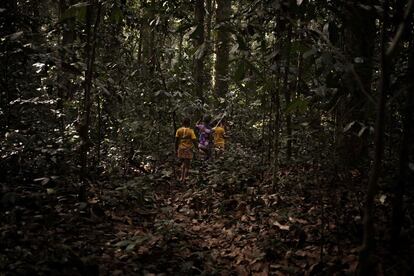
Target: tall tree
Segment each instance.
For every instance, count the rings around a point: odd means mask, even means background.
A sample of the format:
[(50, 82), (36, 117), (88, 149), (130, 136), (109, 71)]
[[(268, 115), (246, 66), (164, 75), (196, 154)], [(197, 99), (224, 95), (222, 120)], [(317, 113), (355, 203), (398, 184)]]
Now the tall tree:
[[(404, 215), (403, 200), (406, 189), (409, 183), (410, 165), (413, 161), (414, 153), (414, 82), (412, 78), (414, 75), (414, 32), (412, 27), (406, 31), (409, 37), (408, 54), (408, 65), (405, 78), (406, 85), (405, 90), (405, 102), (403, 106), (403, 122), (402, 135), (399, 156), (399, 168), (398, 177), (394, 187), (394, 193), (392, 214), (391, 237), (391, 242), (395, 249), (399, 249), (401, 244), (400, 239), (401, 230), (403, 225)], [(400, 16), (399, 11), (403, 11), (404, 6), (399, 2), (400, 7), (396, 9), (396, 13)], [(413, 22), (407, 23), (412, 26)], [(412, 15), (410, 20), (413, 20)]]
[[(84, 86), (83, 105), (81, 119), (79, 129), (79, 135), (81, 139), (80, 155), (81, 177), (84, 178), (88, 176), (88, 152), (91, 145), (89, 134), (91, 123), (92, 90), (92, 84), (94, 76), (95, 59), (96, 53), (97, 35), (101, 12), (102, 7), (100, 3), (96, 3), (94, 0), (90, 0), (86, 13), (86, 27), (85, 25), (86, 39), (85, 50), (86, 66)], [(96, 14), (95, 21), (93, 21), (93, 15)], [(95, 14), (94, 8), (98, 8)]]
[(206, 10), (205, 23), (205, 57), (207, 57), (205, 60), (205, 86), (209, 88), (209, 91), (211, 88), (212, 66), (211, 58), (213, 46), (212, 48), (212, 26), (213, 16), (214, 12), (215, 0), (205, 0), (205, 12)]
[(409, 181), (408, 177), (409, 173), (409, 165), (412, 161), (412, 157), (414, 146), (414, 91), (414, 83), (412, 79), (414, 75), (414, 43), (413, 34), (411, 34), (411, 39), (409, 47), (408, 67), (406, 77), (407, 85), (405, 95), (406, 100), (404, 110), (402, 141), (400, 146), (399, 167), (399, 174), (395, 188), (395, 194), (393, 200), (392, 220), (391, 231), (392, 244), (398, 249), (400, 243), (399, 239), (404, 217), (403, 202), (404, 192)]
[[(74, 0), (59, 0), (59, 16), (61, 23), (61, 35), (59, 53), (60, 60), (58, 66), (59, 66), (57, 74), (57, 86), (58, 84), (57, 90), (58, 94), (57, 107), (60, 112), (64, 113), (63, 109), (64, 103), (68, 95), (71, 94), (73, 89), (68, 70), (65, 69), (66, 65), (70, 63), (72, 57), (73, 47), (73, 42), (75, 38), (74, 25), (75, 23), (73, 17), (65, 17), (65, 14), (68, 10), (70, 6), (74, 4)], [(60, 116), (60, 128), (63, 133), (65, 123), (64, 116)]]
[(378, 182), (381, 175), (381, 170), (384, 148), (385, 126), (387, 95), (390, 88), (393, 56), (401, 40), (404, 30), (407, 26), (407, 20), (412, 17), (413, 0), (409, 0), (404, 18), (404, 20), (393, 37), (391, 43), (388, 43), (389, 36), (388, 31), (392, 25), (389, 14), (390, 10), (390, 4), (389, 0), (385, 0), (383, 4), (383, 15), (381, 35), (381, 46), (380, 67), (381, 73), (378, 88), (379, 97), (377, 107), (374, 143), (375, 144), (373, 165), (370, 172), (367, 194), (365, 204), (363, 227), (364, 225), (363, 241), (359, 256), (358, 275), (374, 275), (376, 262), (374, 262), (372, 257), (374, 246), (374, 200), (378, 186)]
[[(373, 67), (373, 56), (375, 47), (376, 33), (376, 27), (375, 22), (376, 18), (373, 0), (365, 0), (360, 2), (342, 2), (340, 13), (344, 23), (343, 39), (344, 43), (343, 48), (354, 68), (349, 73), (345, 75), (344, 87), (341, 87), (343, 95), (343, 99), (340, 103), (340, 112), (338, 124), (340, 130), (338, 140), (339, 152), (342, 157), (340, 161), (350, 166), (357, 166), (356, 162), (365, 159), (360, 157), (367, 157), (367, 135), (357, 135), (361, 129), (362, 125), (366, 123), (369, 109), (372, 111), (371, 104), (366, 97), (371, 95), (371, 91)], [(346, 133), (341, 131), (349, 124), (354, 124)]]
[(217, 97), (223, 97), (227, 94), (229, 86), (229, 52), (230, 42), (229, 23), (231, 12), (231, 0), (217, 0), (216, 17), (216, 22), (217, 34), (215, 43), (216, 45), (215, 78), (214, 76), (215, 81), (214, 92)]
[[(5, 111), (4, 118), (4, 126), (1, 131), (6, 130), (10, 126), (12, 113), (11, 111), (10, 102), (14, 99), (13, 95), (15, 91), (16, 84), (14, 82), (14, 77), (10, 73), (11, 70), (9, 70), (13, 63), (13, 61), (9, 52), (11, 52), (10, 46), (6, 45), (6, 43), (1, 43), (0, 48), (1, 52), (5, 54), (0, 57), (0, 61), (2, 65), (2, 74), (4, 77), (1, 83), (1, 87), (3, 91), (0, 96), (0, 104), (2, 108), (3, 106)], [(18, 18), (17, 7), (17, 0), (13, 0), (11, 1), (2, 1), (0, 4), (0, 8), (7, 12), (1, 14), (0, 19), (0, 32), (1, 38), (11, 34), (15, 33), (17, 29), (16, 19)], [(1, 120), (3, 124), (3, 116), (0, 116)]]
[[(290, 62), (291, 42), (292, 26), (289, 22), (288, 25), (286, 39), (286, 56), (284, 72), (284, 78), (283, 83), (284, 81), (283, 87), (285, 102), (288, 107), (291, 102), (291, 94), (289, 82)], [(287, 136), (286, 147), (286, 155), (287, 161), (290, 161), (292, 153), (292, 117), (289, 111), (285, 116), (286, 122), (286, 132)]]
[(196, 51), (194, 57), (194, 68), (193, 70), (194, 74), (195, 86), (195, 90), (196, 94), (200, 100), (204, 103), (204, 96), (203, 92), (204, 84), (204, 59), (206, 47), (204, 40), (205, 37), (204, 32), (204, 23), (205, 15), (204, 0), (196, 0), (194, 8), (195, 12), (195, 16), (194, 16), (196, 28), (195, 35), (194, 44)]
[(154, 50), (155, 42), (155, 28), (154, 24), (156, 4), (156, 0), (150, 0), (149, 4), (146, 0), (141, 1), (141, 6), (144, 11), (143, 12), (142, 25), (140, 31), (140, 37), (141, 59), (143, 63), (144, 75), (152, 76), (154, 72), (156, 66), (155, 61), (155, 48)]

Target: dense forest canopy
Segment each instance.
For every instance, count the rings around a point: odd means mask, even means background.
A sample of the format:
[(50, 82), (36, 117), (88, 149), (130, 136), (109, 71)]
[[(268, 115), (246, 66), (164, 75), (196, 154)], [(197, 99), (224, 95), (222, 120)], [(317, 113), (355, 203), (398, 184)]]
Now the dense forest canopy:
[[(414, 167), (414, 29), (413, 0), (296, 0), (58, 0), (6, 0), (0, 2), (0, 141), (1, 205), (0, 272), (6, 275), (36, 274), (144, 274), (305, 275), (413, 275), (414, 199), (413, 175)], [(227, 134), (225, 150), (205, 162), (202, 152), (195, 151), (187, 183), (176, 182), (180, 167), (174, 148), (176, 132), (184, 118), (189, 118), (193, 129), (207, 114), (212, 120), (212, 126), (223, 124)], [(225, 233), (218, 237), (213, 236), (216, 230)], [(232, 234), (231, 242), (221, 240)]]

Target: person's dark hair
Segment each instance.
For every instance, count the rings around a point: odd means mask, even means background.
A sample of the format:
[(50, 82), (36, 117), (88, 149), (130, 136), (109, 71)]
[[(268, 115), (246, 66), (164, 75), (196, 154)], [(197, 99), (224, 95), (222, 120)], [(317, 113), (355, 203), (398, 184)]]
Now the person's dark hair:
[(190, 118), (186, 117), (185, 117), (182, 122), (183, 126), (187, 126), (186, 127), (190, 126), (191, 120), (190, 122)]
[(208, 115), (204, 115), (203, 120), (204, 123), (209, 124), (211, 120), (211, 117)]

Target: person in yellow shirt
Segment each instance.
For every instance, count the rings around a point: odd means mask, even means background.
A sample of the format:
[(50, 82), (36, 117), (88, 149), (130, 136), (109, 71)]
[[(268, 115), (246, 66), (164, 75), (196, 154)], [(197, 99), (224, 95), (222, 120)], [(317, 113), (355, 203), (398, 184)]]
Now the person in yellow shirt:
[(225, 138), (227, 138), (223, 123), (221, 120), (217, 126), (213, 128), (214, 147), (215, 147), (216, 156), (223, 153), (225, 148)]
[(175, 139), (175, 149), (177, 156), (182, 162), (181, 167), (181, 171), (180, 182), (185, 182), (190, 166), (191, 160), (193, 157), (193, 144), (196, 148), (197, 145), (196, 140), (196, 136), (193, 129), (190, 128), (190, 118), (185, 118), (182, 124), (183, 126), (179, 128), (176, 132)]

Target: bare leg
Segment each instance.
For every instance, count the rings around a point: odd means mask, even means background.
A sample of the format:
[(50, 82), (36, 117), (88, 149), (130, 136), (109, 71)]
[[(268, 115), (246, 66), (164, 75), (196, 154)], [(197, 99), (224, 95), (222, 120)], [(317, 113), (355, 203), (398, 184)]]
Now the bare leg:
[(189, 169), (190, 165), (190, 159), (185, 159), (183, 162), (183, 172), (182, 181), (184, 182), (188, 174)]
[(211, 156), (211, 150), (207, 148), (204, 148), (200, 150), (203, 152), (204, 156), (204, 161), (209, 160)]
[(178, 181), (183, 182), (185, 178), (185, 160), (186, 162), (185, 158), (182, 162), (181, 169), (181, 173), (180, 180)]

